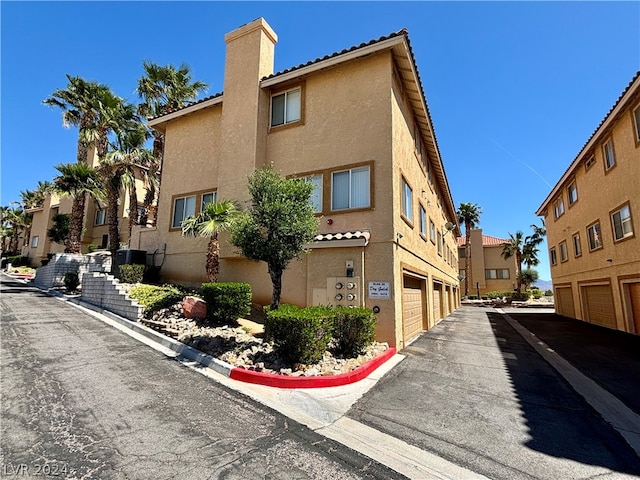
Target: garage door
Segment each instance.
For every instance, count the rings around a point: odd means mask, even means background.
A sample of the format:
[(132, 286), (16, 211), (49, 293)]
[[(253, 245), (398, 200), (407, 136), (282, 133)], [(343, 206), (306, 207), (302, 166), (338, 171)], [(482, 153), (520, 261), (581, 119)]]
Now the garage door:
[(557, 314), (572, 318), (575, 318), (575, 311), (573, 299), (572, 288), (570, 287), (561, 287), (555, 289), (555, 300), (556, 312)]
[(422, 280), (411, 277), (405, 276), (403, 283), (403, 334), (405, 344), (419, 334), (424, 329), (423, 324), (425, 305), (423, 298)]
[(442, 298), (442, 284), (434, 283), (433, 288), (433, 305), (434, 319), (437, 321), (443, 318), (441, 296)]
[(629, 284), (628, 289), (630, 298), (632, 319), (635, 326), (635, 333), (640, 335), (640, 283), (635, 283)]
[(603, 325), (610, 327), (616, 328), (615, 312), (613, 303), (613, 299), (610, 285), (602, 286), (587, 286), (583, 287), (583, 299), (585, 307), (586, 320), (592, 323)]

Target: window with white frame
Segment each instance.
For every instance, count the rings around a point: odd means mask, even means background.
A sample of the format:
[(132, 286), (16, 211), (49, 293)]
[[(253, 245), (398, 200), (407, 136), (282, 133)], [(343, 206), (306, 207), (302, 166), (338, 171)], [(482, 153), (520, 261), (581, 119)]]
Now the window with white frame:
[(332, 173), (332, 194), (331, 209), (335, 211), (360, 208), (368, 208), (370, 205), (370, 166), (365, 166)]
[(173, 209), (173, 213), (172, 228), (180, 228), (184, 219), (195, 214), (196, 200), (196, 195), (192, 195), (174, 199)]
[(508, 279), (510, 278), (509, 273), (509, 269), (486, 269), (485, 272), (485, 278), (488, 279)]
[(277, 126), (298, 121), (301, 119), (301, 88), (300, 87), (278, 94), (271, 96), (271, 126)]
[(409, 222), (413, 222), (412, 209), (412, 190), (404, 178), (402, 180), (402, 213)]
[(560, 262), (564, 262), (568, 261), (568, 252), (566, 240), (559, 243), (560, 255)]
[(554, 202), (554, 218), (556, 219), (560, 217), (564, 212), (565, 210), (564, 201), (562, 195)]
[(95, 225), (104, 225), (106, 222), (106, 210), (100, 209), (99, 208), (96, 212), (95, 219)]
[(573, 248), (575, 257), (578, 257), (582, 255), (581, 246), (580, 236), (579, 233), (575, 233), (572, 237)]
[(615, 240), (618, 241), (633, 235), (633, 228), (630, 208), (628, 204), (626, 204), (611, 214), (611, 218)]
[(567, 188), (568, 202), (570, 206), (574, 204), (577, 200), (578, 198), (578, 194), (576, 182), (575, 180), (571, 182)]
[(427, 236), (427, 218), (426, 211), (422, 205), (420, 205), (420, 233), (425, 239)]
[(636, 138), (636, 141), (640, 141), (640, 104), (634, 109), (633, 114), (634, 122)]
[(217, 197), (217, 193), (215, 192), (208, 192), (210, 193), (206, 193), (202, 194), (201, 207), (200, 211), (204, 210), (205, 207), (208, 203), (215, 202)]
[(589, 249), (591, 251), (598, 249), (602, 247), (602, 242), (600, 226), (599, 222), (597, 222), (587, 227), (587, 235), (588, 239)]
[(313, 190), (309, 202), (315, 212), (318, 213), (322, 212), (323, 206), (323, 174), (315, 174), (304, 177), (305, 180), (312, 184)]
[(606, 171), (610, 169), (615, 165), (615, 158), (613, 144), (611, 138), (604, 143), (603, 148), (603, 152)]
[(39, 236), (33, 236), (31, 240), (31, 246), (32, 248), (36, 248), (38, 246), (39, 240)]
[(558, 265), (557, 264), (557, 256), (555, 247), (553, 247), (549, 250), (550, 258), (550, 262), (552, 266)]

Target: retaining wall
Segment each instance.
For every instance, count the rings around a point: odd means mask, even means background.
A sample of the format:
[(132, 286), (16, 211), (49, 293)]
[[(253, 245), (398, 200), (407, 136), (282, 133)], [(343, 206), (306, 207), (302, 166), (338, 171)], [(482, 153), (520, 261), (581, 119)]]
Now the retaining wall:
[(46, 289), (64, 286), (64, 275), (69, 272), (73, 272), (78, 273), (81, 284), (84, 274), (90, 272), (103, 272), (110, 271), (111, 267), (111, 258), (107, 255), (90, 255), (59, 253), (54, 256), (47, 265), (37, 268), (33, 281), (38, 287)]
[(81, 300), (114, 313), (129, 320), (136, 321), (141, 317), (143, 309), (135, 300), (128, 297), (125, 290), (114, 276), (98, 272), (88, 272), (83, 275), (82, 284)]

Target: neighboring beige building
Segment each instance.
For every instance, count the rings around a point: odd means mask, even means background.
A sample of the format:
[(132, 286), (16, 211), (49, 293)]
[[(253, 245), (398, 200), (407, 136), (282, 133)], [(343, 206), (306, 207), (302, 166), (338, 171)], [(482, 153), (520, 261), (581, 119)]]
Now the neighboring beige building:
[[(496, 291), (503, 292), (515, 290), (517, 282), (516, 278), (517, 268), (515, 257), (505, 260), (502, 256), (503, 246), (508, 240), (482, 234), (482, 229), (471, 229), (470, 236), (470, 241), (469, 288), (468, 295), (483, 295), (487, 293)], [(458, 265), (461, 290), (464, 295), (466, 250), (466, 236), (458, 237)]]
[(638, 215), (640, 211), (640, 72), (638, 72), (581, 150), (536, 212), (545, 218), (556, 307), (559, 314), (627, 332), (640, 334), (640, 247)]
[[(48, 258), (48, 254), (64, 252), (64, 245), (52, 242), (48, 237), (47, 232), (53, 225), (53, 217), (57, 214), (71, 214), (72, 200), (69, 196), (61, 196), (55, 193), (45, 195), (45, 200), (43, 206), (25, 210), (33, 215), (29, 244), (22, 249), (22, 255), (29, 257), (32, 266), (37, 267)], [(107, 222), (106, 207), (87, 197), (85, 206), (84, 227), (82, 242), (82, 253), (87, 253), (90, 245), (95, 245), (99, 249), (107, 249), (109, 241), (109, 226)], [(129, 236), (129, 197), (127, 189), (123, 189), (120, 199), (119, 212), (119, 225), (120, 244), (128, 244)], [(138, 205), (142, 205), (145, 193), (144, 184), (139, 174), (136, 183), (136, 190), (138, 201), (136, 208), (136, 216)], [(94, 151), (89, 157), (88, 161), (95, 167), (98, 161)]]
[[(313, 198), (319, 217), (319, 235), (306, 256), (291, 263), (283, 278), (282, 302), (300, 305), (324, 304), (365, 305), (379, 312), (378, 338), (400, 348), (424, 329), (430, 328), (460, 304), (456, 237), (459, 233), (456, 213), (406, 30), (273, 74), (276, 34), (263, 19), (258, 19), (224, 36), (227, 44), (223, 92), (149, 121), (150, 126), (166, 134), (166, 138), (157, 227), (136, 229), (131, 246), (155, 253), (164, 280), (196, 284), (205, 281), (206, 239), (182, 238), (179, 224), (185, 216), (199, 212), (202, 204), (212, 198), (237, 200), (244, 204), (249, 200), (247, 179), (257, 168), (271, 166), (283, 176), (308, 177), (316, 187)], [(222, 236), (220, 280), (251, 283), (255, 302), (270, 304), (271, 286), (266, 264), (247, 261)]]

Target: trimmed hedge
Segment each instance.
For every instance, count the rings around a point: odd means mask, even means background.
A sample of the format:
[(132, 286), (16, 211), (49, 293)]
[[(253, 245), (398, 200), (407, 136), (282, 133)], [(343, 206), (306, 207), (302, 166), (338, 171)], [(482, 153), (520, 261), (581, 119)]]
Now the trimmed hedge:
[(207, 304), (207, 319), (214, 324), (227, 324), (236, 322), (239, 317), (243, 317), (250, 313), (252, 294), (251, 287), (248, 283), (236, 282), (217, 282), (213, 283), (203, 283), (200, 290), (200, 294)]
[(119, 266), (119, 279), (124, 283), (129, 283), (134, 284), (143, 282), (143, 277), (145, 270), (145, 265), (139, 264), (124, 264)]
[(12, 267), (29, 266), (30, 264), (29, 257), (27, 257), (19, 255), (14, 255), (16, 256), (10, 256), (6, 257), (6, 259), (7, 263), (12, 265)]
[(273, 341), (275, 350), (287, 361), (293, 364), (297, 363), (310, 364), (316, 363), (321, 360), (324, 353), (327, 349), (332, 338), (333, 312), (330, 307), (313, 307), (301, 308), (291, 305), (281, 305), (277, 310), (267, 310), (265, 322), (265, 336), (267, 340)]
[(144, 308), (144, 316), (148, 318), (152, 317), (154, 313), (161, 309), (170, 307), (176, 303), (181, 301), (184, 295), (176, 288), (172, 286), (156, 286), (143, 284), (132, 287), (128, 293), (130, 297), (138, 301)]
[(372, 310), (364, 307), (358, 307), (354, 308), (346, 307), (336, 307), (333, 311), (333, 336), (334, 354), (346, 357), (355, 357), (362, 353), (365, 348), (374, 342), (375, 337), (376, 317)]

